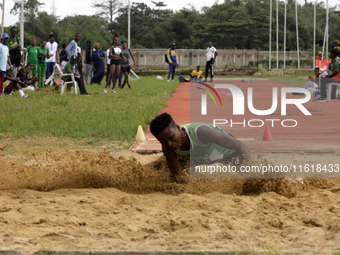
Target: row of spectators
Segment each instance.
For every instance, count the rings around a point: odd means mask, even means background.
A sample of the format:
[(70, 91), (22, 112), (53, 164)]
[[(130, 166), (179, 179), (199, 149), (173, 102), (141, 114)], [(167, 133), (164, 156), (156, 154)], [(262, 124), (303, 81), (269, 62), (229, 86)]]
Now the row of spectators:
[[(2, 35), (2, 44), (0, 44), (0, 58), (1, 81), (0, 94), (3, 95), (4, 89), (3, 82), (5, 86), (17, 81), (18, 75), (18, 69), (23, 67), (26, 58), (28, 64), (31, 68), (30, 72), (27, 74), (29, 82), (20, 83), (23, 86), (27, 85), (30, 89), (38, 90), (45, 86), (45, 82), (53, 73), (55, 64), (59, 64), (64, 73), (73, 73), (82, 94), (89, 95), (86, 91), (84, 81), (85, 77), (85, 84), (96, 84), (100, 85), (105, 75), (105, 57), (107, 66), (106, 85), (104, 92), (107, 93), (107, 87), (112, 85), (112, 92), (116, 94), (115, 87), (118, 79), (119, 81), (119, 86), (122, 90), (126, 84), (131, 88), (129, 80), (130, 66), (130, 56), (136, 65), (135, 59), (130, 49), (127, 48), (127, 43), (120, 40), (117, 33), (110, 47), (105, 54), (100, 48), (100, 43), (94, 43), (93, 47), (91, 41), (87, 40), (85, 52), (85, 59), (83, 60), (81, 56), (81, 48), (78, 46), (81, 36), (78, 32), (68, 46), (63, 43), (62, 48), (58, 55), (58, 44), (55, 40), (55, 36), (52, 32), (48, 42), (43, 41), (39, 48), (34, 38), (31, 43), (26, 49), (22, 48), (19, 38), (16, 37), (17, 29), (12, 27), (10, 36), (6, 33)], [(6, 91), (7, 94), (10, 88), (17, 89), (18, 85), (12, 85)], [(52, 80), (56, 91), (60, 87)], [(63, 77), (63, 81), (68, 81), (69, 77)], [(69, 85), (66, 91), (71, 91), (71, 85)], [(124, 74), (125, 78), (123, 83), (122, 79)], [(5, 75), (10, 68), (12, 70)], [(11, 78), (7, 75), (11, 73)], [(5, 76), (10, 79), (5, 80)], [(25, 67), (26, 72), (29, 70)]]

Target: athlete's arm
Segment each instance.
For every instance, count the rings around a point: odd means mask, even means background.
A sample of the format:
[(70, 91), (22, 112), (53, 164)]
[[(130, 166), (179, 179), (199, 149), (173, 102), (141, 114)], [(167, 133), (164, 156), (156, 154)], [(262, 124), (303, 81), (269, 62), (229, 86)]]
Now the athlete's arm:
[(171, 52), (170, 48), (167, 52), (167, 57), (170, 65), (171, 63), (172, 65), (172, 61), (170, 55), (171, 55), (170, 50)]
[(225, 133), (219, 132), (206, 125), (203, 125), (197, 128), (197, 136), (200, 141), (205, 144), (214, 143), (228, 149), (234, 150), (238, 152), (246, 161), (251, 160), (251, 154), (249, 149), (247, 145), (233, 137)]
[(109, 57), (113, 57), (111, 58), (115, 57), (111, 54), (113, 54), (113, 46), (110, 47)]
[(131, 56), (134, 62), (134, 66), (136, 66), (136, 63), (134, 55), (131, 53)]
[(166, 160), (167, 164), (172, 176), (175, 180), (176, 181), (180, 183), (188, 183), (189, 181), (188, 179), (183, 176), (182, 177), (182, 172), (181, 165), (177, 157), (177, 155), (175, 151), (166, 147), (167, 146), (162, 145), (162, 147), (163, 153), (166, 158)]
[(16, 77), (16, 78), (9, 77), (5, 75), (4, 80), (4, 81), (8, 80), (14, 82), (18, 82), (19, 83), (20, 82), (20, 78)]
[(125, 62), (127, 62), (127, 61), (123, 53), (121, 52), (120, 56), (123, 57)]

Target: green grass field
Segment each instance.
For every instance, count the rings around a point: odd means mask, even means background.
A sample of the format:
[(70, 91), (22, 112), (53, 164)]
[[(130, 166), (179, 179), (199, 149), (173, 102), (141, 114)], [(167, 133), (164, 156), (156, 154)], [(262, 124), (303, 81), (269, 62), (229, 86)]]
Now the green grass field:
[(31, 138), (38, 137), (42, 138), (51, 137), (83, 139), (84, 137), (89, 142), (95, 143), (101, 141), (120, 141), (133, 142), (136, 133), (138, 125), (142, 125), (144, 129), (161, 108), (166, 107), (165, 102), (171, 95), (178, 84), (178, 81), (169, 83), (165, 80), (158, 80), (154, 77), (143, 77), (139, 80), (135, 80), (131, 81), (132, 90), (126, 86), (122, 91), (116, 86), (116, 94), (112, 93), (109, 89), (107, 94), (102, 93), (105, 85), (103, 80), (102, 86), (94, 85), (86, 85), (87, 90), (93, 96), (86, 96), (74, 95), (74, 93), (66, 93), (62, 96), (57, 92), (51, 91), (54, 87), (45, 87), (42, 92), (24, 91), (31, 97), (27, 99), (20, 98), (18, 92), (10, 96), (0, 98), (1, 117), (0, 118), (0, 138)]
[[(98, 146), (104, 146), (109, 149), (120, 149), (128, 148), (134, 141), (138, 125), (142, 125), (144, 130), (155, 115), (166, 106), (165, 102), (175, 90), (178, 81), (169, 83), (165, 80), (157, 80), (155, 76), (147, 76), (137, 80), (131, 80), (132, 90), (126, 86), (122, 91), (117, 87), (117, 94), (113, 94), (109, 89), (107, 94), (103, 93), (104, 81), (101, 86), (95, 85), (85, 85), (88, 91), (93, 96), (83, 96), (65, 93), (62, 97), (59, 92), (52, 91), (53, 87), (47, 87), (39, 92), (26, 91), (30, 98), (22, 99), (17, 92), (10, 96), (0, 98), (1, 113), (0, 118), (0, 143), (6, 147), (6, 154), (14, 150), (36, 149), (40, 150), (64, 148), (77, 149), (98, 148)], [(271, 77), (270, 80), (276, 81), (295, 86), (303, 86), (309, 79), (292, 77)]]

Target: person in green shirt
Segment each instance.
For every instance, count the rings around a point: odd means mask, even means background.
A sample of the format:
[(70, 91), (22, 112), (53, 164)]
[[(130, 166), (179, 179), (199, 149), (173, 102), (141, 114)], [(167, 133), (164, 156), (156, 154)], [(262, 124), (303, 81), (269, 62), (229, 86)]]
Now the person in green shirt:
[[(63, 71), (64, 74), (72, 74), (74, 75), (74, 79), (77, 83), (80, 90), (80, 94), (83, 95), (87, 96), (91, 96), (91, 94), (87, 93), (87, 92), (84, 85), (84, 81), (83, 79), (78, 72), (75, 71), (75, 67), (78, 60), (77, 56), (74, 55), (70, 57), (70, 60), (66, 65)], [(64, 76), (61, 78), (63, 82), (68, 82), (72, 80), (71, 76)], [(71, 90), (71, 83), (67, 84), (67, 91), (70, 92)]]
[[(27, 60), (28, 64), (30, 61), (33, 65), (33, 67), (30, 75), (33, 77), (37, 77), (38, 71), (38, 48), (36, 45), (36, 41), (37, 40), (33, 39), (30, 46), (27, 47), (25, 51), (28, 55)], [(36, 88), (37, 88), (35, 83), (32, 85)]]
[(182, 125), (176, 124), (170, 114), (164, 113), (152, 120), (150, 127), (151, 132), (162, 145), (162, 150), (173, 179), (177, 182), (182, 183), (188, 183), (189, 181), (182, 173), (181, 165), (178, 156), (193, 158), (196, 160), (203, 160), (203, 162), (209, 162), (218, 160), (222, 162), (238, 164), (243, 161), (247, 161), (251, 160), (251, 154), (248, 146), (231, 135), (228, 134), (221, 129), (212, 125), (205, 123), (193, 123)]
[(41, 45), (42, 46), (38, 48), (38, 75), (39, 79), (38, 86), (40, 88), (44, 86), (45, 76), (46, 71), (47, 67), (46, 58), (50, 58), (52, 56), (49, 54), (49, 50), (50, 49), (46, 48), (46, 41), (43, 41)]

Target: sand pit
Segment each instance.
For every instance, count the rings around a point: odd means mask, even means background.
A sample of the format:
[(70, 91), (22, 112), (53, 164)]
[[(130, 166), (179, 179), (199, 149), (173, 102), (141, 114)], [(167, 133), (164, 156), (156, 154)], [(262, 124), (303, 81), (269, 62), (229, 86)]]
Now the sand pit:
[[(29, 255), (43, 247), (50, 250), (139, 250), (158, 251), (167, 250), (240, 251), (253, 250), (257, 251), (302, 252), (320, 251), (327, 252), (340, 249), (340, 238), (338, 232), (340, 228), (340, 182), (336, 179), (305, 179), (305, 185), (292, 183), (285, 179), (278, 180), (258, 179), (193, 179), (189, 185), (174, 184), (170, 180), (168, 170), (164, 164), (156, 169), (143, 165), (156, 159), (161, 155), (142, 156), (128, 151), (112, 152), (84, 151), (67, 151), (60, 150), (38, 153), (25, 162), (15, 162), (10, 159), (0, 159), (0, 229), (0, 249), (17, 249)], [(312, 162), (320, 163), (334, 161), (339, 155), (338, 151), (325, 154), (268, 153), (261, 156), (274, 163), (281, 161), (301, 163)], [(80, 222), (86, 222), (86, 226), (79, 226)]]

